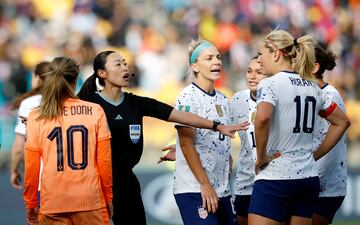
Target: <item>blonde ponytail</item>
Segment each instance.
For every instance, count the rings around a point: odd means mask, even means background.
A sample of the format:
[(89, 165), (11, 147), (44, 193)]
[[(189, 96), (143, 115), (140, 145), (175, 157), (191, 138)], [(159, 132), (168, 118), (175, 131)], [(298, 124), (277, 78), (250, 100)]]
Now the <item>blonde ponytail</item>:
[(288, 31), (280, 30), (274, 30), (268, 34), (265, 38), (265, 47), (269, 48), (271, 51), (280, 50), (285, 60), (289, 60), (292, 65), (295, 72), (299, 73), (300, 77), (304, 79), (311, 80), (315, 79), (312, 74), (313, 69), (315, 65), (315, 54), (314, 49), (316, 42), (314, 38), (310, 35), (306, 35), (299, 38), (295, 40)]

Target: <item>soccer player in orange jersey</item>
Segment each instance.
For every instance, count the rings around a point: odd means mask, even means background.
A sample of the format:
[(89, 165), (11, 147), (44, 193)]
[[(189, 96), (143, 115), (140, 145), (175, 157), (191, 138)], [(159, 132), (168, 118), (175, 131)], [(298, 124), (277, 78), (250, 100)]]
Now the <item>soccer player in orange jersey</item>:
[[(28, 224), (86, 224), (108, 224), (112, 213), (112, 176), (110, 140), (111, 136), (103, 109), (99, 105), (80, 100), (74, 96), (74, 90), (79, 71), (77, 64), (71, 59), (64, 57), (57, 57), (50, 64), (50, 76), (44, 82), (42, 88), (43, 97), (39, 108), (30, 113), (27, 123), (27, 138), (25, 146), (25, 166), (24, 199), (26, 206), (26, 219)], [(38, 188), (39, 180), (40, 158), (43, 162), (43, 167), (41, 180), (40, 217), (38, 215)]]

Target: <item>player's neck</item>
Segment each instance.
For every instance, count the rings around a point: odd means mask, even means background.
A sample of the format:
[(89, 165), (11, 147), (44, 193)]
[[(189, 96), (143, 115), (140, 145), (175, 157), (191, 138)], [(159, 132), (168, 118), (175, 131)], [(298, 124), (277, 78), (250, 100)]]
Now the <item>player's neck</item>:
[(214, 82), (211, 81), (206, 79), (196, 78), (198, 79), (195, 79), (194, 83), (198, 86), (204, 91), (211, 94), (214, 92)]
[(316, 81), (319, 87), (321, 88), (325, 86), (326, 82), (322, 79), (316, 79)]
[(256, 90), (252, 90), (251, 89), (250, 94), (253, 99), (256, 99), (257, 93), (257, 91)]
[(276, 69), (275, 67), (275, 72), (274, 74), (278, 73), (282, 71), (293, 72), (294, 70), (292, 66), (292, 65), (287, 62), (280, 62), (279, 67), (278, 65)]

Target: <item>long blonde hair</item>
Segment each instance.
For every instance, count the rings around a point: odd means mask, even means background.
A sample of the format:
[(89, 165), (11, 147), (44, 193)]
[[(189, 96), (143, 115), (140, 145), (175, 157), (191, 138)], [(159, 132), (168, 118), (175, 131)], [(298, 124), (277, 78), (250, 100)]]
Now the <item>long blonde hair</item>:
[(270, 51), (280, 50), (282, 54), (285, 59), (289, 60), (292, 65), (295, 72), (299, 73), (300, 77), (304, 79), (311, 80), (315, 79), (312, 74), (315, 64), (315, 53), (314, 49), (316, 42), (312, 35), (306, 35), (296, 39), (293, 38), (291, 34), (286, 31), (276, 29), (269, 33), (265, 38), (265, 47), (270, 49)]
[(50, 70), (48, 73), (47, 77), (42, 84), (41, 87), (42, 100), (40, 106), (37, 111), (39, 115), (37, 119), (40, 120), (40, 119), (51, 120), (56, 118), (62, 115), (64, 101), (68, 98), (75, 98), (74, 90), (75, 83), (79, 73), (79, 68), (75, 61), (69, 58), (65, 57), (55, 57), (49, 66)]

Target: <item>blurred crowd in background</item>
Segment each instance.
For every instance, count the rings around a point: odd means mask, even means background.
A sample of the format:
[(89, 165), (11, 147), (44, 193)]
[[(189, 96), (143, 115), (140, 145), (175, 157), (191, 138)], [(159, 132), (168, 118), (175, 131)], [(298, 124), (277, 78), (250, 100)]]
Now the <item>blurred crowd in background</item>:
[[(56, 56), (66, 55), (76, 60), (81, 66), (81, 77), (79, 87), (86, 78), (92, 74), (92, 61), (97, 52), (107, 49), (118, 50), (123, 54), (135, 75), (131, 83), (131, 91), (156, 98), (173, 105), (180, 90), (188, 81), (188, 57), (187, 46), (191, 40), (200, 36), (215, 44), (221, 52), (224, 67), (222, 79), (217, 82), (217, 87), (230, 97), (235, 92), (246, 88), (245, 76), (249, 60), (257, 54), (258, 43), (264, 35), (277, 27), (289, 31), (295, 38), (307, 34), (312, 34), (321, 42), (328, 44), (338, 57), (336, 69), (327, 73), (325, 79), (341, 91), (347, 106), (347, 112), (352, 121), (352, 125), (348, 133), (349, 145), (349, 154), (354, 154), (349, 164), (353, 166), (360, 165), (360, 150), (360, 129), (360, 0), (173, 0), (63, 0), (59, 1), (47, 0), (0, 0), (0, 128), (1, 152), (10, 152), (12, 143), (16, 112), (11, 110), (10, 106), (15, 97), (29, 90), (31, 73), (35, 64), (44, 60), (50, 60)], [(175, 131), (172, 126), (157, 122), (156, 129), (151, 122), (144, 130), (146, 133), (145, 148), (159, 148), (171, 142), (175, 136)]]

